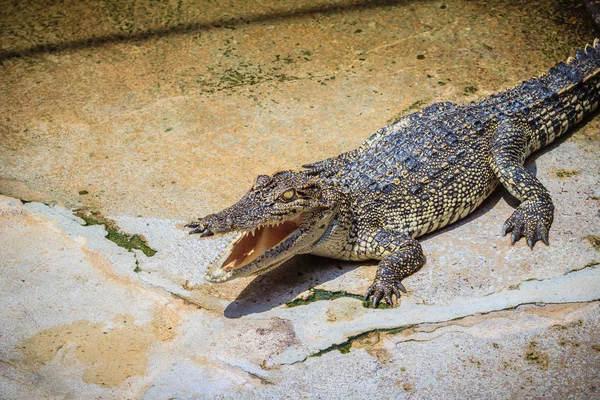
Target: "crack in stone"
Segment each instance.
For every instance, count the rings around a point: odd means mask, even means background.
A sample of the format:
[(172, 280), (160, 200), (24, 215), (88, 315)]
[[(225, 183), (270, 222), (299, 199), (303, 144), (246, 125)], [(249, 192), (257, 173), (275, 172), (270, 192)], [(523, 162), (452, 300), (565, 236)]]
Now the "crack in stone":
[[(315, 357), (319, 357), (332, 351), (337, 350), (344, 354), (349, 353), (354, 341), (359, 340), (373, 333), (385, 333), (389, 335), (400, 333), (408, 329), (415, 328), (425, 325), (430, 325), (435, 328), (427, 333), (432, 333), (453, 322), (463, 320), (470, 317), (476, 316), (480, 316), (508, 311), (513, 311), (520, 307), (530, 305), (539, 306), (554, 305), (577, 304), (586, 304), (600, 301), (600, 297), (586, 301), (564, 302), (557, 303), (535, 302), (530, 302), (520, 303), (514, 306), (489, 311), (470, 314), (442, 321), (430, 322), (422, 322), (415, 324), (411, 324), (390, 328), (378, 328), (362, 332), (348, 337), (348, 339), (340, 343), (335, 343), (330, 346), (308, 355), (302, 359), (289, 363), (282, 363), (278, 365), (292, 365), (304, 362), (310, 358)], [(422, 340), (411, 339), (401, 342), (425, 342), (430, 340)]]
[[(468, 318), (482, 316), (509, 311), (513, 311), (523, 306), (533, 305), (540, 307), (558, 305), (580, 304), (580, 305), (600, 302), (600, 298), (584, 301), (580, 301), (556, 303), (533, 302), (529, 303), (522, 303), (515, 306), (502, 309), (494, 310), (482, 313), (477, 313), (440, 322), (431, 324), (432, 329), (427, 331), (422, 330), (417, 333), (431, 334), (445, 327), (454, 326), (453, 322), (454, 322)], [(396, 342), (396, 344), (411, 342), (428, 342), (437, 338), (428, 338), (423, 340), (415, 339), (409, 339)], [(421, 326), (429, 324), (427, 323), (418, 323), (420, 324), (415, 324), (411, 327), (418, 328)], [(468, 327), (473, 325), (464, 325)]]
[[(501, 292), (506, 289), (511, 290), (519, 290), (521, 285), (524, 283), (529, 282), (535, 281), (540, 282), (547, 281), (555, 278), (556, 276), (544, 279), (532, 278), (525, 279), (517, 284), (510, 285), (506, 288), (502, 288), (501, 290), (488, 293), (483, 296), (484, 297), (490, 296)], [(578, 272), (583, 270), (589, 268), (595, 269), (600, 263), (596, 261), (592, 261), (582, 267), (569, 270), (562, 274), (562, 276), (565, 276), (575, 272)]]
[[(167, 291), (170, 295), (184, 302), (184, 304), (193, 306), (199, 309), (204, 309), (204, 307), (197, 303), (189, 299), (184, 296), (171, 291)], [(162, 288), (160, 288), (164, 290), (166, 289)], [(156, 287), (159, 288), (161, 287)]]
[(238, 367), (241, 370), (250, 376), (258, 380), (264, 385), (274, 385), (276, 384), (272, 381), (264, 377), (246, 370), (244, 368)]
[(580, 268), (573, 269), (566, 272), (562, 275), (569, 275), (569, 274), (583, 270), (587, 268), (591, 268), (595, 269), (599, 264), (600, 266), (600, 262), (596, 261), (593, 261), (589, 263)]
[(419, 325), (417, 324), (412, 324), (403, 326), (391, 328), (378, 328), (359, 333), (355, 335), (349, 336), (347, 340), (341, 343), (337, 343), (330, 346), (326, 348), (310, 354), (304, 358), (293, 362), (288, 364), (284, 363), (278, 365), (292, 365), (304, 362), (309, 358), (314, 357), (319, 357), (334, 350), (339, 350), (343, 354), (349, 353), (351, 345), (355, 340), (359, 340), (371, 334), (376, 333), (383, 333), (392, 334), (399, 333), (405, 330)]

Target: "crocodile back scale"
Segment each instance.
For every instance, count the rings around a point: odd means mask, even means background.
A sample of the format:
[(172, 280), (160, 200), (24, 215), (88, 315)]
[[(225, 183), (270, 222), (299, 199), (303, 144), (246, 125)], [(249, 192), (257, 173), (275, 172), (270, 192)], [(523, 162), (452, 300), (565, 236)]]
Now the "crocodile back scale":
[(500, 184), (522, 202), (503, 225), (503, 235), (510, 233), (512, 244), (524, 236), (531, 249), (538, 240), (548, 244), (554, 209), (550, 194), (537, 178), (524, 168), (525, 159), (532, 153), (549, 144), (597, 108), (600, 97), (600, 42), (596, 40), (564, 63), (560, 63), (545, 74), (482, 100), (461, 105), (445, 102), (432, 104), (377, 131), (358, 148), (328, 159), (307, 165), (301, 170), (280, 171), (272, 176), (261, 175), (242, 199), (232, 206), (188, 224), (192, 232), (205, 236), (236, 232), (236, 237), (219, 257), (208, 266), (207, 280), (218, 282), (271, 270), (296, 254), (309, 253), (344, 260), (380, 259), (375, 280), (365, 294), (376, 305), (383, 299), (389, 304), (405, 290), (401, 280), (420, 269), (426, 261), (421, 247), (415, 238), (450, 224), (468, 215)]

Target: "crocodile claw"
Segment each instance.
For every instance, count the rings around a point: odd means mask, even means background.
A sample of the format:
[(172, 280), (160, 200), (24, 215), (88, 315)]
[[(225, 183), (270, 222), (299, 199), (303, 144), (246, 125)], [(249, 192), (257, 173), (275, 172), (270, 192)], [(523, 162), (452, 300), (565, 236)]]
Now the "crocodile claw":
[(516, 243), (520, 238), (525, 237), (528, 245), (532, 250), (537, 241), (541, 241), (547, 245), (549, 244), (548, 237), (549, 230), (553, 220), (554, 206), (550, 203), (539, 202), (535, 200), (529, 200), (523, 202), (506, 221), (503, 227), (502, 232), (503, 236), (511, 232), (511, 244)]
[(189, 232), (189, 234), (198, 234), (201, 236), (199, 237), (204, 237), (213, 236), (214, 234), (209, 228), (205, 227), (198, 222), (192, 222), (190, 223), (185, 225), (186, 228), (192, 228)]
[[(396, 285), (400, 291), (401, 289), (401, 291), (406, 294), (407, 292), (406, 288), (405, 288), (401, 282), (397, 282)], [(398, 299), (400, 297), (399, 293), (398, 295)]]
[(394, 306), (393, 296), (396, 296), (397, 301), (399, 301), (402, 292), (407, 293), (406, 289), (401, 282), (391, 282), (389, 281), (376, 279), (371, 286), (370, 286), (365, 294), (365, 301), (371, 300), (373, 307), (377, 308), (381, 301), (383, 299), (388, 306)]

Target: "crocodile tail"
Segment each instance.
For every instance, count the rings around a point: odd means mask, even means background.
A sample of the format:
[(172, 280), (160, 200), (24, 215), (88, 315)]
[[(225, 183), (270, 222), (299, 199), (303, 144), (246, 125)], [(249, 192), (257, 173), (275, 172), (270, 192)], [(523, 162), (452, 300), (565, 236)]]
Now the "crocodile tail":
[(582, 120), (586, 116), (592, 113), (597, 107), (600, 100), (600, 40), (596, 39), (591, 46), (587, 45), (584, 50), (577, 51), (576, 55), (550, 69), (547, 73), (532, 81), (537, 85), (541, 85), (547, 94), (542, 96), (543, 100), (540, 104), (541, 108), (534, 122), (536, 128), (537, 135), (530, 145), (530, 151), (532, 152), (552, 142)]
[(597, 77), (600, 72), (600, 39), (595, 39), (592, 45), (587, 44), (584, 50), (579, 50), (574, 57), (570, 57), (566, 62), (561, 62), (539, 78), (539, 82), (556, 93), (560, 94), (568, 92), (576, 85), (585, 83)]

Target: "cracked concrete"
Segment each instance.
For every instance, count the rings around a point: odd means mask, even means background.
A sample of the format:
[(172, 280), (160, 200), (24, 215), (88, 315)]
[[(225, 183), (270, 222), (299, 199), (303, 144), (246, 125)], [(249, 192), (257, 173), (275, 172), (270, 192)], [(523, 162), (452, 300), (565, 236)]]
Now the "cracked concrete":
[[(421, 240), (429, 261), (421, 271), (404, 282), (409, 292), (395, 309), (367, 309), (357, 297), (345, 296), (289, 307), (285, 303), (308, 296), (311, 289), (362, 295), (374, 276), (376, 263), (347, 263), (310, 256), (298, 257), (266, 275), (211, 286), (203, 278), (208, 263), (226, 244), (226, 239), (199, 240), (186, 234), (183, 222), (233, 203), (258, 175), (320, 159), (351, 149), (387, 121), (435, 101), (469, 102), (541, 73), (594, 39), (593, 25), (577, 2), (519, 2), (313, 1), (274, 4), (264, 2), (196, 5), (188, 2), (79, 2), (30, 4), (0, 3), (0, 91), (6, 100), (0, 106), (0, 310), (0, 398), (300, 398), (533, 398), (600, 399), (600, 246), (600, 121), (593, 117), (560, 142), (535, 155), (528, 165), (553, 194), (557, 210), (548, 248), (539, 244), (532, 252), (523, 242), (512, 247), (499, 232), (516, 201), (500, 190), (467, 219)], [(114, 222), (114, 226), (88, 225), (77, 214)], [(157, 253), (127, 245), (135, 235)], [(117, 232), (125, 239), (109, 240)]]

